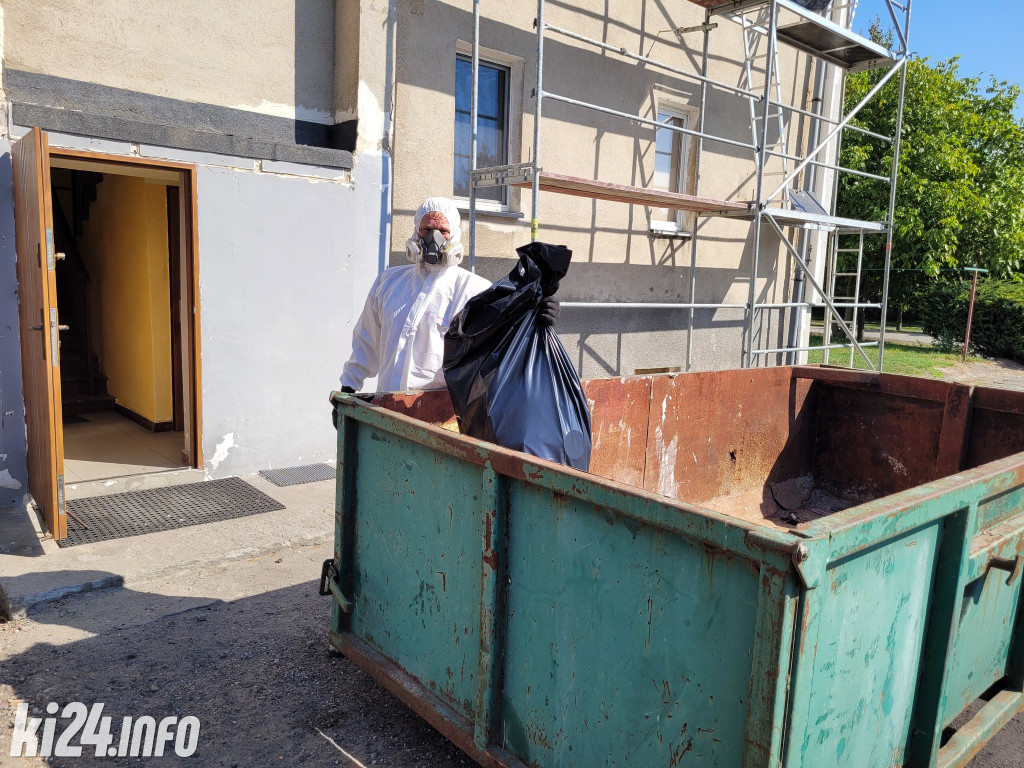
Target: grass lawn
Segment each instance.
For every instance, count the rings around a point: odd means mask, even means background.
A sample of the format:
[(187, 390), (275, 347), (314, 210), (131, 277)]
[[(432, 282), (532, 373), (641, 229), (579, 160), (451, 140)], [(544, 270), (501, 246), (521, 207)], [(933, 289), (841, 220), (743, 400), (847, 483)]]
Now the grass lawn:
[[(887, 342), (885, 346), (884, 371), (890, 373), (936, 378), (942, 378), (937, 369), (950, 367), (962, 360), (958, 353), (948, 354), (939, 352), (931, 346)], [(850, 353), (846, 350), (832, 350), (830, 356), (830, 364), (844, 366), (848, 364)], [(870, 368), (860, 353), (855, 351), (854, 368), (866, 370)], [(822, 362), (823, 352), (808, 352), (808, 362), (813, 364)], [(877, 347), (869, 347), (864, 349), (873, 362), (877, 361)], [(809, 342), (813, 346), (820, 346), (822, 336), (812, 335)], [(968, 361), (976, 361), (981, 359), (970, 355)]]

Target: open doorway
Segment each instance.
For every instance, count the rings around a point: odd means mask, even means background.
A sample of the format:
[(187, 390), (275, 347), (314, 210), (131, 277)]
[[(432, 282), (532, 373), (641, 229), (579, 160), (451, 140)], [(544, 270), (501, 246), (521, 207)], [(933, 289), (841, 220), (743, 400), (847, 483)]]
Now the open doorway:
[(57, 304), (60, 320), (60, 416), (63, 426), (64, 480), (67, 484), (174, 470), (195, 465), (192, 422), (193, 396), (191, 300), (192, 266), (187, 246), (190, 210), (182, 205), (190, 197), (189, 174), (176, 168), (107, 162), (52, 153), (50, 171)]

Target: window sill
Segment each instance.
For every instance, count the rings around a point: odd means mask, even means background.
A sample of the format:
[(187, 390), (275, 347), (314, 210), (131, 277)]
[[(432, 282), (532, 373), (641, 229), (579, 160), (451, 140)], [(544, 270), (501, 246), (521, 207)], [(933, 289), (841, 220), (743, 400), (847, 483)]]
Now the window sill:
[(692, 236), (692, 232), (688, 230), (649, 228), (649, 236), (654, 239), (689, 240)]
[[(526, 215), (521, 212), (494, 210), (483, 210), (478, 208), (476, 211), (477, 218), (482, 217), (504, 219), (523, 219)], [(459, 206), (458, 210), (463, 219), (467, 221), (471, 212), (468, 207)]]

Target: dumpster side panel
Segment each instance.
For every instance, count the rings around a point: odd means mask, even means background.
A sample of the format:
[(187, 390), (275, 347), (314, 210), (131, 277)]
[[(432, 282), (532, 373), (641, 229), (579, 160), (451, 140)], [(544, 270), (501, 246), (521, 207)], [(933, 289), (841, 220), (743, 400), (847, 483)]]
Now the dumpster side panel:
[(598, 379), (583, 382), (583, 387), (591, 412), (592, 434), (592, 448), (589, 472), (625, 484), (642, 488), (644, 484), (644, 474), (647, 450), (648, 427), (650, 414), (652, 380), (648, 378), (633, 379)]
[(481, 468), (362, 423), (356, 441), (361, 458), (356, 483), (359, 512), (355, 521), (356, 548), (352, 632), (371, 644), (466, 717), (473, 718), (477, 690), (480, 608), (480, 564), (482, 535)]
[(1007, 574), (1000, 570), (990, 570), (986, 574), (966, 587), (951, 656), (948, 662), (949, 676), (946, 683), (942, 725), (947, 726), (967, 706), (1007, 673), (1021, 589), (1017, 579), (1007, 586)]
[(966, 456), (967, 467), (971, 468), (1024, 451), (1024, 393), (978, 388), (974, 392), (972, 404), (972, 417)]
[(903, 766), (923, 650), (924, 635), (942, 524), (937, 522), (831, 565), (821, 585), (807, 592), (796, 672), (792, 739), (787, 756), (787, 766), (875, 767)]
[(934, 480), (945, 411), (945, 402), (848, 387), (820, 382), (817, 403), (817, 436), (815, 450), (815, 476), (820, 484), (843, 498), (870, 500), (911, 488)]
[(628, 518), (615, 518), (593, 505), (516, 481), (509, 481), (508, 583), (504, 689), (501, 713), (501, 745), (528, 764), (570, 767), (664, 765), (742, 765), (760, 581), (757, 565)]
[(653, 379), (650, 426), (644, 488), (697, 505), (715, 498), (750, 491), (762, 491), (767, 483), (795, 478), (812, 472), (813, 427), (812, 384), (808, 379), (795, 379), (787, 368), (696, 373)]

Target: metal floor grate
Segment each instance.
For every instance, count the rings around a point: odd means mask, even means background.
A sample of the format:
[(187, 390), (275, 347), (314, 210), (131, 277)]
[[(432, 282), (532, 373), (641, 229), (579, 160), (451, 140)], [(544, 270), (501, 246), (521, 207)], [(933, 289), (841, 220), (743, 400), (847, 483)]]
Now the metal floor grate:
[(336, 478), (336, 470), (334, 466), (327, 464), (314, 464), (301, 466), (260, 471), (259, 474), (277, 486), (289, 486)]
[[(71, 500), (67, 501), (68, 519), (68, 537), (58, 543), (62, 547), (66, 547), (180, 528), (193, 525), (242, 517), (285, 508), (283, 504), (237, 477), (218, 480)], [(85, 529), (73, 518), (72, 513), (89, 526)]]

